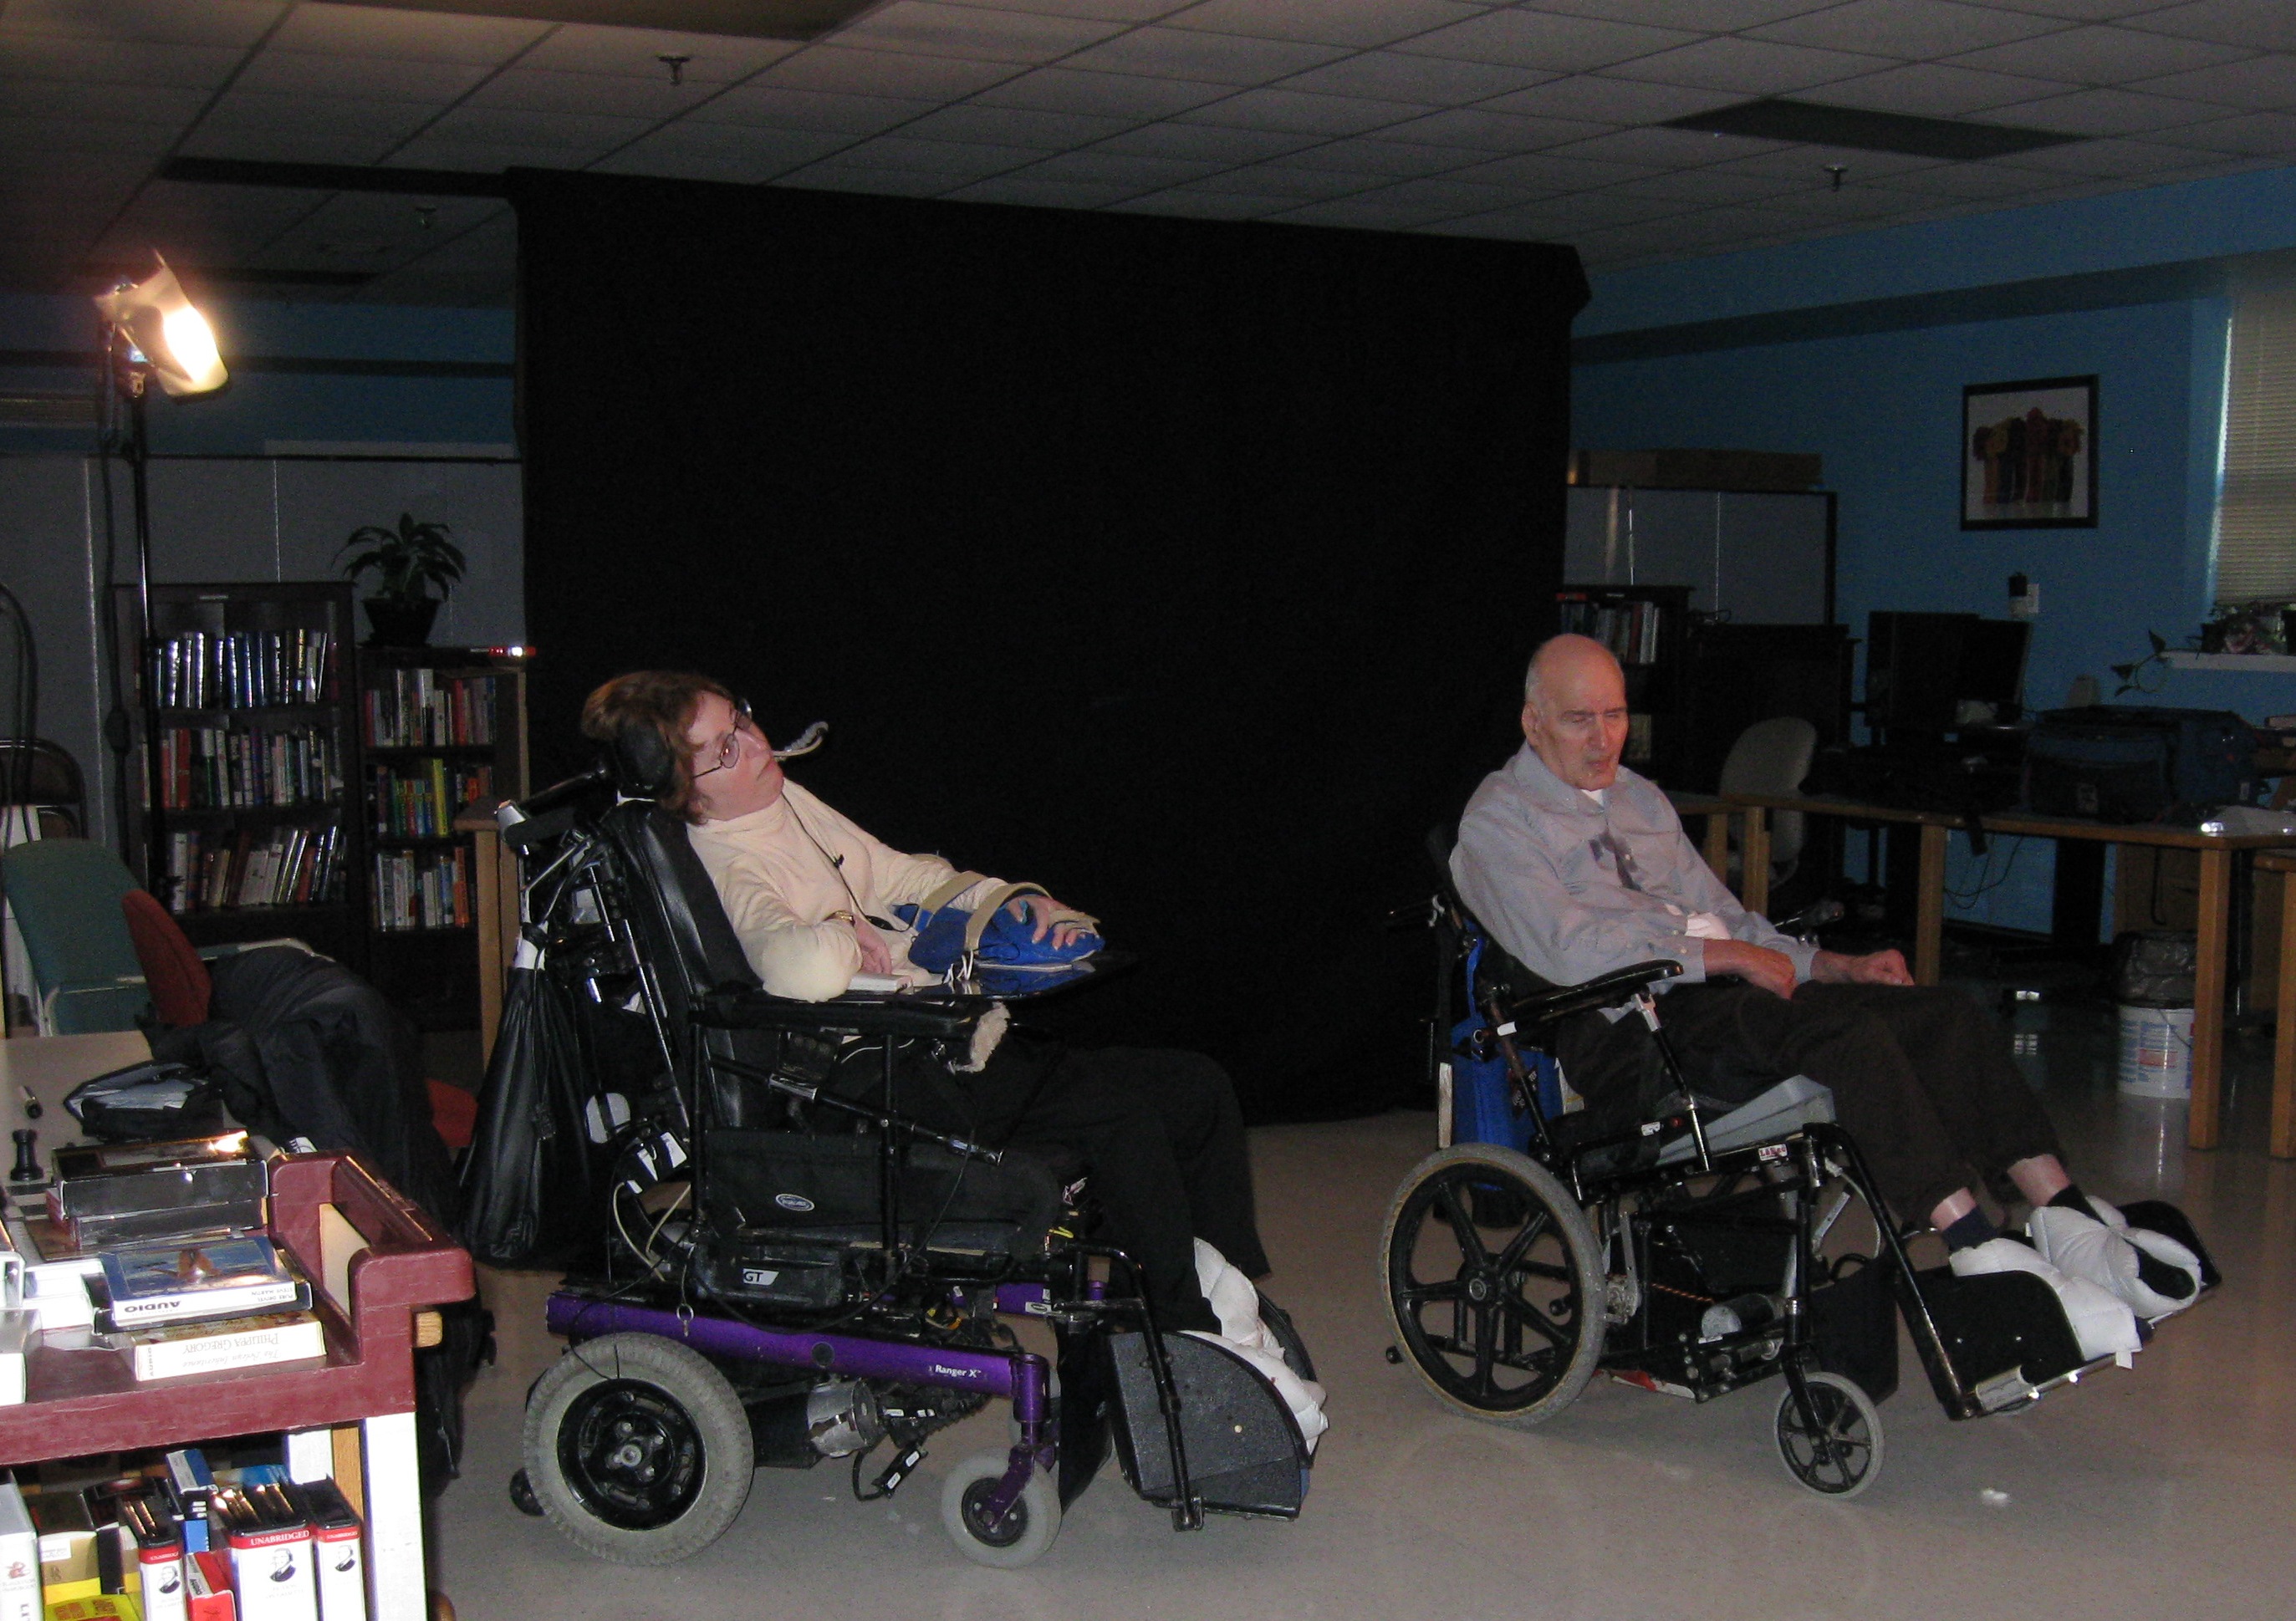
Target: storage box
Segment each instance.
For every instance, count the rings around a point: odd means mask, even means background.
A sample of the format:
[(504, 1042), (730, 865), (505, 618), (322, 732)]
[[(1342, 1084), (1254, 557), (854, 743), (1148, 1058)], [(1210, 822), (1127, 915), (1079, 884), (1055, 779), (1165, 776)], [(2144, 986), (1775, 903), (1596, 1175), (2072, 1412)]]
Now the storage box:
[(324, 1479), (302, 1484), (294, 1489), (315, 1535), (313, 1554), (316, 1576), (321, 1621), (366, 1621), (366, 1583), (362, 1521), (334, 1481)]
[(40, 1621), (43, 1606), (38, 1536), (19, 1486), (12, 1481), (0, 1484), (0, 1621)]
[(48, 1214), (83, 1249), (211, 1232), (258, 1230), (266, 1224), (267, 1178), (265, 1164), (247, 1156), (243, 1132), (174, 1143), (75, 1147), (59, 1150), (55, 1157), (56, 1181), (47, 1193)]
[(45, 1601), (51, 1605), (63, 1600), (95, 1596), (100, 1591), (95, 1528), (86, 1502), (76, 1489), (37, 1493), (26, 1498), (28, 1510), (38, 1534), (41, 1584)]
[(219, 1488), (210, 1502), (215, 1522), (226, 1533), (241, 1621), (317, 1621), (317, 1596), (312, 1557), (312, 1528), (284, 1487), (264, 1485), (249, 1490)]

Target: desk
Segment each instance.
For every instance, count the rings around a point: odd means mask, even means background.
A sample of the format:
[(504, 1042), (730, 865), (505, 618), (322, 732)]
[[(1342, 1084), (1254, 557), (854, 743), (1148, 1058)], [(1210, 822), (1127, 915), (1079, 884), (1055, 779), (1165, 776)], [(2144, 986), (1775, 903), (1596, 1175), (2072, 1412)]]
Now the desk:
[[(2214, 1149), (2221, 1138), (2221, 1068), (2234, 855), (2243, 851), (2289, 849), (2296, 841), (2284, 834), (2224, 835), (2152, 824), (2111, 824), (2001, 811), (1979, 818), (1987, 833), (2192, 850), (2198, 854), (2200, 872), (2198, 949), (2188, 1142), (2194, 1149)], [(1914, 971), (1918, 983), (1936, 984), (1940, 970), (1946, 847), (1948, 834), (1966, 820), (1948, 814), (1903, 809), (1837, 798), (1736, 793), (1719, 797), (1738, 810), (1744, 880), (1741, 896), (1750, 910), (1763, 912), (1768, 901), (1768, 812), (1781, 809), (1851, 820), (1916, 825), (1921, 838)]]
[[(37, 1148), (44, 1165), (55, 1146), (78, 1140), (78, 1125), (63, 1106), (63, 1098), (84, 1080), (149, 1060), (150, 1047), (140, 1030), (41, 1037), (26, 1036), (0, 1040), (0, 1142), (12, 1130), (29, 1126), (40, 1132)], [(40, 1120), (26, 1118), (23, 1094), (29, 1093), (43, 1108)]]

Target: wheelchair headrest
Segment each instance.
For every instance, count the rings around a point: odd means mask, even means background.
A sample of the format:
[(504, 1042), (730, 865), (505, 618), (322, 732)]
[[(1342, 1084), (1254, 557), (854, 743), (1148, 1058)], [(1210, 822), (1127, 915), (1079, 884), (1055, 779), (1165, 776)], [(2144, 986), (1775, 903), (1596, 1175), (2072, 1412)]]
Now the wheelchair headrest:
[(630, 798), (659, 799), (676, 786), (675, 759), (656, 728), (640, 722), (623, 725), (603, 751), (619, 793)]

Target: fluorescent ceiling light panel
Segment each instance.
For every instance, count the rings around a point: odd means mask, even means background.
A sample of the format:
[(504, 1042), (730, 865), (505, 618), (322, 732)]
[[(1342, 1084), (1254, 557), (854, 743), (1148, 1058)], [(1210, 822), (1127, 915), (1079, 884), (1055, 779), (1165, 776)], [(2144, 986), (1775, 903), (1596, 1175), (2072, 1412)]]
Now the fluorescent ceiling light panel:
[(1763, 98), (1669, 120), (1671, 127), (1800, 143), (1816, 144), (1955, 160), (1993, 159), (2066, 143), (2079, 137), (2060, 133), (1962, 119), (1946, 119), (1826, 105), (1785, 98)]

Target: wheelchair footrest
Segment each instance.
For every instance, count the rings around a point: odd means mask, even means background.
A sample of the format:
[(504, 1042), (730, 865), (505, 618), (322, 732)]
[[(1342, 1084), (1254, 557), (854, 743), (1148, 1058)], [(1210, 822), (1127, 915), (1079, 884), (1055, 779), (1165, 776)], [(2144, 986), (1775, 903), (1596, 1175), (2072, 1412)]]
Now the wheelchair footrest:
[[(1936, 1396), (1949, 1416), (1967, 1419), (2012, 1404), (2087, 1363), (2053, 1289), (2040, 1278), (2023, 1272), (1957, 1277), (1943, 1267), (1916, 1273), (1916, 1287), (1904, 1304)], [(1924, 1308), (1937, 1332), (1934, 1345), (1917, 1321)]]
[[(1192, 1492), (1208, 1510), (1295, 1519), (1303, 1502), (1309, 1478), (1308, 1452), (1288, 1407), (1271, 1384), (1241, 1357), (1210, 1340), (1173, 1333), (1162, 1339), (1180, 1404), (1180, 1428)], [(1176, 1498), (1172, 1454), (1143, 1334), (1120, 1332), (1107, 1339), (1117, 1400), (1111, 1404), (1120, 1464), (1140, 1496), (1167, 1506)]]

